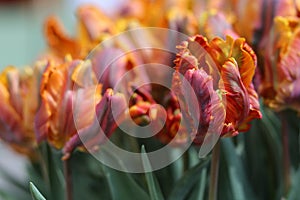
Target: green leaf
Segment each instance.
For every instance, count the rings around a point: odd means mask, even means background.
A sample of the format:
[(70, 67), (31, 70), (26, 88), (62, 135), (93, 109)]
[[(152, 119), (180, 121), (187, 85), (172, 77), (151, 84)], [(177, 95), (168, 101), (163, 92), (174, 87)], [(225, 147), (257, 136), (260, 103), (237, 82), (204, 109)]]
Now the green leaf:
[[(74, 200), (79, 200), (86, 199), (90, 200), (107, 199), (111, 199), (111, 195), (106, 178), (101, 169), (102, 167), (101, 163), (90, 154), (88, 154), (85, 152), (75, 151), (72, 155), (71, 160), (72, 172), (73, 196)], [(86, 163), (83, 165), (77, 163), (79, 163)]]
[(32, 197), (33, 200), (46, 200), (45, 198), (39, 191), (31, 181), (30, 183), (30, 189)]
[(164, 199), (163, 195), (159, 186), (159, 184), (156, 178), (152, 172), (152, 168), (150, 162), (146, 153), (144, 145), (143, 145), (141, 149), (141, 153), (144, 170), (146, 171), (145, 175), (151, 200), (159, 200)]
[[(152, 173), (156, 175), (156, 177), (159, 183), (160, 183), (160, 187), (164, 196), (167, 197), (171, 192), (172, 191), (175, 184), (183, 175), (184, 171), (184, 155), (175, 160), (174, 162), (167, 166)], [(174, 157), (178, 155), (177, 149), (175, 148), (168, 152), (168, 156), (170, 159), (174, 159)], [(148, 146), (146, 146), (148, 151)]]
[[(245, 172), (245, 168), (243, 166), (241, 158), (237, 155), (235, 148), (231, 139), (224, 139), (224, 137), (221, 141), (222, 147), (221, 151), (223, 156), (224, 162), (219, 163), (226, 166), (227, 171), (226, 171), (228, 180), (220, 179), (218, 187), (220, 188), (229, 187), (230, 187), (231, 192), (232, 196), (232, 199), (237, 200), (255, 199), (252, 191), (250, 187), (249, 188), (249, 183)], [(219, 194), (219, 197), (223, 195)]]
[(200, 180), (195, 186), (190, 197), (188, 198), (193, 200), (195, 199), (196, 200), (202, 200), (206, 198), (204, 198), (206, 185), (207, 175), (207, 168), (205, 168), (201, 171)]
[(287, 199), (290, 200), (298, 200), (300, 196), (300, 192), (299, 188), (300, 182), (300, 168), (299, 168), (294, 176), (293, 183)]
[(241, 138), (240, 142), (243, 142), (244, 148), (243, 150), (239, 152), (240, 158), (242, 158), (244, 171), (247, 176), (248, 183), (249, 183), (254, 193), (256, 198), (261, 199), (280, 199), (282, 192), (282, 158), (281, 133), (280, 135), (281, 128), (281, 124), (279, 118), (269, 109), (265, 107), (261, 103), (261, 111), (264, 117), (260, 120), (254, 120), (251, 124), (251, 129), (246, 133), (239, 134), (236, 138)]
[(195, 166), (189, 170), (185, 172), (185, 173), (182, 178), (178, 181), (177, 182), (175, 186), (171, 192), (168, 198), (170, 200), (181, 200), (185, 199), (191, 190), (199, 180), (200, 176), (199, 175), (209, 162), (210, 158), (206, 158), (202, 160), (201, 159), (200, 163)]
[(289, 137), (288, 140), (289, 144), (289, 148), (290, 160), (291, 164), (294, 169), (297, 169), (300, 162), (299, 149), (300, 148), (299, 141), (300, 120), (298, 113), (294, 111), (288, 110), (286, 110), (280, 113), (281, 117), (281, 119), (286, 125), (285, 127)]
[(6, 193), (8, 192), (1, 189), (0, 190), (0, 195), (1, 199), (10, 200), (16, 199), (12, 197), (11, 196), (9, 193)]
[(103, 170), (106, 176), (113, 200), (120, 200), (118, 199), (127, 200), (137, 200), (141, 199), (146, 200), (150, 199), (146, 192), (138, 185), (130, 174), (130, 173), (121, 172), (103, 165)]
[(199, 158), (197, 150), (193, 147), (195, 146), (191, 146), (187, 151), (186, 154), (187, 152), (188, 158), (188, 162), (189, 168), (191, 168), (197, 165), (199, 162), (200, 161)]
[[(103, 163), (101, 166), (107, 180), (112, 197), (112, 199), (117, 200), (121, 199), (124, 200), (132, 200), (136, 199), (138, 200), (140, 199), (147, 200), (151, 198), (149, 196), (145, 191), (134, 179), (132, 175), (132, 174), (116, 170), (106, 166)], [(123, 171), (127, 171), (127, 170), (123, 163), (121, 159), (119, 158), (114, 154), (109, 151), (109, 149), (102, 148), (99, 152), (100, 153), (112, 162), (119, 165)]]
[[(268, 178), (264, 178), (268, 181), (263, 184), (269, 186), (262, 191), (266, 194), (264, 198), (276, 199), (280, 198), (283, 192), (282, 171), (282, 155), (283, 149), (282, 151), (281, 132), (281, 122), (277, 116), (270, 109), (264, 108), (262, 111), (264, 117), (259, 124), (261, 128), (258, 134), (262, 134), (265, 144), (266, 145), (262, 147), (265, 149), (265, 159), (258, 163), (261, 165), (259, 166), (264, 168), (265, 173), (260, 175), (266, 176)], [(266, 159), (270, 160), (267, 164), (262, 162)]]
[(50, 199), (60, 200), (64, 200), (65, 191), (64, 190), (64, 185), (65, 185), (63, 172), (62, 171), (62, 163), (61, 158), (62, 156), (61, 151), (58, 151), (50, 147), (48, 143), (44, 143), (40, 145), (40, 151), (42, 155), (43, 160), (41, 160), (41, 164), (43, 165), (43, 173), (45, 182), (47, 186), (48, 191), (46, 197)]

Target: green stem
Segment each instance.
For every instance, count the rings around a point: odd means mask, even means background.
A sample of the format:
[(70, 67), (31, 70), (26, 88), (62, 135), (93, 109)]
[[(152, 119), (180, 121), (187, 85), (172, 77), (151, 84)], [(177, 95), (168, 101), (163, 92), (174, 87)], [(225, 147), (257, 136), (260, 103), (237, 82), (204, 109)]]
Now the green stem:
[(210, 177), (209, 194), (209, 200), (215, 200), (217, 199), (218, 181), (219, 169), (220, 151), (220, 141), (218, 141), (214, 148), (212, 152), (212, 157), (211, 166)]
[(71, 200), (73, 199), (72, 194), (72, 180), (71, 173), (70, 162), (70, 158), (69, 158), (65, 160), (63, 160), (64, 169), (64, 173), (66, 188), (66, 198), (67, 200)]
[(289, 146), (288, 131), (287, 122), (283, 115), (281, 115), (282, 127), (282, 147), (283, 153), (282, 151), (283, 159), (283, 169), (284, 187), (284, 194), (287, 195), (290, 187), (291, 182), (290, 177), (290, 163)]
[[(38, 157), (40, 166), (43, 179), (48, 187), (50, 186), (50, 182), (48, 166), (48, 153), (45, 153), (45, 149), (45, 148), (48, 148), (44, 146), (43, 147), (39, 147), (38, 152)], [(42, 148), (43, 148), (44, 148), (43, 150)], [(46, 161), (45, 159), (46, 157)]]

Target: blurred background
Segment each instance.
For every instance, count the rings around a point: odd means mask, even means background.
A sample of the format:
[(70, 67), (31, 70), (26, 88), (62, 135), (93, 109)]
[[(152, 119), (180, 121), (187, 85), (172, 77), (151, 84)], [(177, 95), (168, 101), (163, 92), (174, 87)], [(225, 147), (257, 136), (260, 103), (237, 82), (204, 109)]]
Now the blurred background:
[(78, 6), (82, 4), (93, 4), (103, 8), (104, 12), (114, 12), (117, 8), (119, 4), (127, 2), (124, 0), (112, 0), (108, 1), (98, 0), (57, 0), (53, 1), (49, 0), (0, 0), (0, 67), (1, 71), (6, 65), (12, 65), (20, 67), (32, 64), (39, 54), (45, 50), (45, 41), (43, 37), (43, 24), (47, 16), (54, 14), (62, 21), (68, 33), (72, 34), (76, 28), (75, 19), (75, 12)]

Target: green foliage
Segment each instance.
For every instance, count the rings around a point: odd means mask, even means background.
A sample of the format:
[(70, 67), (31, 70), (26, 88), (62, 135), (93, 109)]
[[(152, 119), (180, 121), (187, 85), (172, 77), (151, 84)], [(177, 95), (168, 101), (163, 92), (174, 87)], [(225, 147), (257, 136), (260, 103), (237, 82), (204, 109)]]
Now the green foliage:
[(221, 169), (219, 173), (220, 173), (219, 186), (218, 184), (219, 192), (219, 199), (223, 198), (225, 199), (240, 200), (253, 199), (257, 199), (254, 195), (251, 187), (249, 187), (249, 183), (245, 168), (244, 168), (241, 157), (237, 154), (237, 150), (234, 145), (232, 139), (222, 139), (221, 144), (221, 156), (222, 158), (220, 164)]
[(31, 181), (30, 183), (30, 190), (32, 197), (33, 200), (46, 200), (45, 198), (39, 191)]
[[(200, 176), (199, 176), (202, 170), (205, 168), (209, 161), (209, 159), (204, 159), (198, 164), (192, 168), (187, 171), (186, 172), (180, 180), (178, 180), (171, 193), (168, 199), (173, 200), (178, 200), (185, 199), (188, 195), (188, 194), (192, 189), (192, 188), (198, 184), (196, 183), (200, 181)], [(200, 194), (198, 195), (202, 196), (204, 195)]]
[(146, 171), (145, 175), (151, 200), (163, 200), (164, 198), (161, 191), (159, 184), (155, 176), (152, 172), (152, 168), (149, 160), (144, 146), (142, 146), (141, 153), (144, 170)]
[[(299, 118), (296, 113), (289, 111), (280, 113), (280, 117), (269, 109), (262, 107), (263, 119), (254, 121), (249, 133), (242, 133), (234, 138), (221, 138), (221, 144), (219, 174), (217, 195), (219, 199), (241, 200), (256, 199), (260, 200), (269, 199), (279, 200), (284, 197), (290, 200), (295, 200), (299, 198), (300, 173), (299, 132)], [(208, 199), (211, 163), (211, 158), (210, 154), (204, 160), (199, 160), (197, 147), (192, 146), (185, 152), (183, 156), (165, 168), (151, 172), (152, 168), (145, 149), (149, 152), (161, 147), (159, 143), (151, 139), (142, 141), (122, 136), (122, 140), (114, 139), (118, 146), (127, 145), (127, 149), (137, 151), (137, 147), (141, 149), (141, 159), (143, 166), (147, 173), (136, 174), (121, 172), (104, 165), (89, 154), (77, 151), (71, 157), (73, 193), (74, 200), (88, 199), (92, 200), (101, 199), (124, 200), (128, 199), (159, 200), (165, 199), (176, 200), (194, 200)], [(40, 148), (41, 162), (31, 164), (28, 168), (29, 179), (38, 186), (39, 190), (31, 183), (29, 188), (34, 199), (62, 200), (65, 196), (65, 187), (61, 157), (61, 153), (53, 149), (46, 144), (42, 144)], [(289, 148), (291, 165), (291, 185), (287, 194), (284, 193), (283, 160), (281, 131), (282, 127), (281, 122), (284, 118), (288, 123)], [(29, 199), (30, 193), (26, 186), (26, 182), (19, 181), (1, 170), (7, 182), (14, 186), (14, 193), (0, 188), (0, 198), (4, 200)], [(122, 162), (116, 157), (110, 156), (111, 160), (123, 166)]]
[(300, 182), (300, 170), (299, 168), (293, 177), (294, 177), (293, 179), (293, 183), (287, 199), (290, 200), (298, 200), (300, 196), (300, 192), (299, 188)]

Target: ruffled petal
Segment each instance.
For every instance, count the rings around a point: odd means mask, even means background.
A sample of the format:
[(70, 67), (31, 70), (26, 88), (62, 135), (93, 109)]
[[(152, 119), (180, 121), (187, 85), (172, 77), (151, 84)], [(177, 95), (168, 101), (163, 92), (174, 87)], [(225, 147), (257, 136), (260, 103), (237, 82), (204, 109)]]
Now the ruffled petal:
[[(249, 103), (249, 97), (246, 89), (242, 82), (238, 69), (236, 61), (232, 58), (227, 61), (223, 64), (221, 73), (222, 81), (224, 84), (224, 88), (222, 92), (226, 95), (226, 114), (225, 125), (232, 125), (232, 130), (228, 133), (234, 135), (238, 133), (237, 131), (239, 124), (243, 122), (246, 117), (248, 116), (250, 104)], [(228, 134), (225, 132), (229, 130), (223, 130), (226, 131), (222, 134)]]
[(290, 17), (276, 17), (274, 21), (273, 36), (269, 39), (266, 51), (265, 67), (263, 83), (260, 88), (260, 91), (264, 98), (265, 103), (272, 108), (278, 111), (288, 108), (292, 108), (300, 112), (298, 100), (299, 100), (299, 91), (298, 86), (300, 78), (300, 70), (299, 66), (300, 60), (299, 52), (300, 48), (300, 21), (298, 18)]
[(198, 70), (188, 70), (185, 75), (185, 77), (190, 84), (194, 91), (196, 95), (198, 101), (199, 113), (199, 124), (196, 136), (193, 142), (197, 144), (202, 144), (206, 136), (212, 134), (221, 134), (222, 129), (225, 117), (225, 110), (221, 101), (217, 93), (213, 88), (213, 82), (212, 77), (207, 74), (202, 68)]

